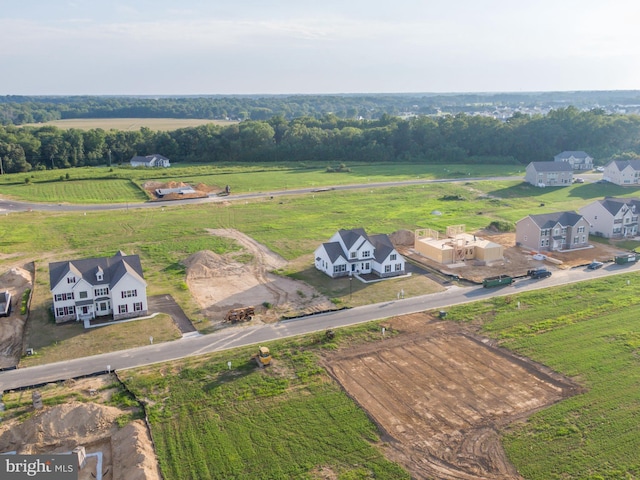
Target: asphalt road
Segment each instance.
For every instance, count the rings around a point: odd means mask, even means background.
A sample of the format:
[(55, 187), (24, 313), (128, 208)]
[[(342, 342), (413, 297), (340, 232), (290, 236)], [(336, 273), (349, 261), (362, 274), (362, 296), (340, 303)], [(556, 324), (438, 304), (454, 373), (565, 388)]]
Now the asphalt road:
[(521, 292), (630, 272), (640, 271), (640, 263), (622, 266), (609, 264), (599, 270), (589, 271), (584, 267), (554, 272), (552, 277), (539, 280), (519, 279), (510, 286), (488, 289), (480, 287), (463, 287), (451, 286), (445, 291), (433, 294), (386, 302), (264, 325), (250, 326), (243, 325), (230, 327), (208, 335), (188, 335), (177, 341), (158, 344), (40, 366), (0, 372), (0, 390), (7, 391), (16, 388), (67, 379), (102, 371), (130, 368), (249, 345), (266, 343), (273, 340), (390, 317), (429, 310), (441, 310), (453, 305), (471, 302), (498, 295), (513, 295)]

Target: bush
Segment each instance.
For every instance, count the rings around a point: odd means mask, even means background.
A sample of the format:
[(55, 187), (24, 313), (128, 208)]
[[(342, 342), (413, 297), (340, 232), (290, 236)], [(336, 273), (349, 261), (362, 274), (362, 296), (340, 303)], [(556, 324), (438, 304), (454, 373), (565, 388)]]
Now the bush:
[(513, 223), (506, 221), (493, 221), (489, 224), (488, 229), (493, 230), (495, 230), (499, 232), (510, 232), (515, 230), (515, 227)]

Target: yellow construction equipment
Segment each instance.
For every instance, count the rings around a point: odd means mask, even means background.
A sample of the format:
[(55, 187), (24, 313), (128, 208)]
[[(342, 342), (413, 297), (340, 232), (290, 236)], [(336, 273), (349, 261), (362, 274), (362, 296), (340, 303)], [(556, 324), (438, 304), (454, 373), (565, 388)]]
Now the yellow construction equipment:
[(255, 360), (258, 366), (262, 368), (266, 366), (270, 365), (272, 359), (270, 351), (267, 347), (259, 346), (258, 353), (251, 356), (251, 359)]
[(255, 313), (255, 310), (253, 306), (248, 307), (244, 307), (232, 309), (228, 311), (225, 317), (224, 321), (234, 323), (246, 321), (250, 321)]

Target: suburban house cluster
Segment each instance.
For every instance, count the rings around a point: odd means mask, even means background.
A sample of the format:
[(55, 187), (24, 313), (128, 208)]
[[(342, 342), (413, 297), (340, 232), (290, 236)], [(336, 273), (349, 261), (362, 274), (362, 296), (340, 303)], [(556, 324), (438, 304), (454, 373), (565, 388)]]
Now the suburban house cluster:
[(633, 160), (614, 160), (610, 162), (604, 167), (603, 176), (603, 180), (622, 186), (636, 185), (640, 184), (640, 159)]
[(328, 242), (322, 244), (315, 251), (315, 268), (334, 278), (346, 276), (372, 274), (381, 278), (391, 277), (405, 274), (405, 260), (396, 250), (388, 236), (384, 234), (368, 236), (363, 228), (357, 228), (349, 230), (340, 230), (331, 237)]
[(108, 319), (118, 320), (146, 315), (148, 308), (146, 290), (147, 285), (144, 278), (139, 255), (127, 255), (120, 251), (112, 257), (105, 257), (56, 262), (49, 263), (50, 287), (53, 298), (53, 311), (56, 323), (71, 321), (84, 321), (86, 327), (91, 320), (101, 317)]
[(582, 207), (578, 212), (572, 211), (567, 211), (535, 215), (530, 215), (516, 222), (516, 244), (537, 251), (558, 251), (579, 249), (588, 247), (588, 234), (608, 238), (621, 238), (634, 237), (638, 235), (638, 217), (640, 210), (640, 198), (619, 198), (607, 197)]
[(135, 156), (131, 158), (130, 162), (130, 166), (135, 167), (160, 168), (166, 168), (170, 167), (170, 160), (167, 158), (159, 154), (153, 154), (145, 156)]
[(525, 181), (535, 186), (541, 187), (552, 186), (569, 186), (574, 182), (574, 171), (585, 171), (593, 169), (593, 158), (583, 151), (565, 151), (555, 156), (553, 161), (530, 162), (527, 166), (525, 172)]

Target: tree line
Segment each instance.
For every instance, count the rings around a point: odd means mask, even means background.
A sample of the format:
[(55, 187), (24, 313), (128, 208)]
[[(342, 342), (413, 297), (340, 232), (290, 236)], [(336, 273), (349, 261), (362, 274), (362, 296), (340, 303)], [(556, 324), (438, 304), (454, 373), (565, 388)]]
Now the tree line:
[(134, 155), (161, 154), (176, 162), (222, 163), (233, 162), (287, 162), (323, 161), (329, 164), (362, 162), (497, 163), (503, 162), (527, 164), (532, 161), (548, 161), (563, 150), (585, 150), (600, 164), (611, 158), (640, 156), (640, 116), (606, 113), (602, 110), (581, 111), (574, 107), (567, 107), (542, 115), (516, 114), (506, 121), (478, 115), (417, 116), (405, 119), (386, 114), (375, 120), (345, 119), (329, 113), (321, 117), (305, 116), (289, 120), (281, 115), (258, 121), (249, 120), (229, 125), (210, 124), (171, 131), (153, 131), (144, 127), (137, 131), (60, 129), (52, 126), (22, 127), (11, 125), (0, 126), (0, 159), (5, 173), (84, 166), (126, 164)]

